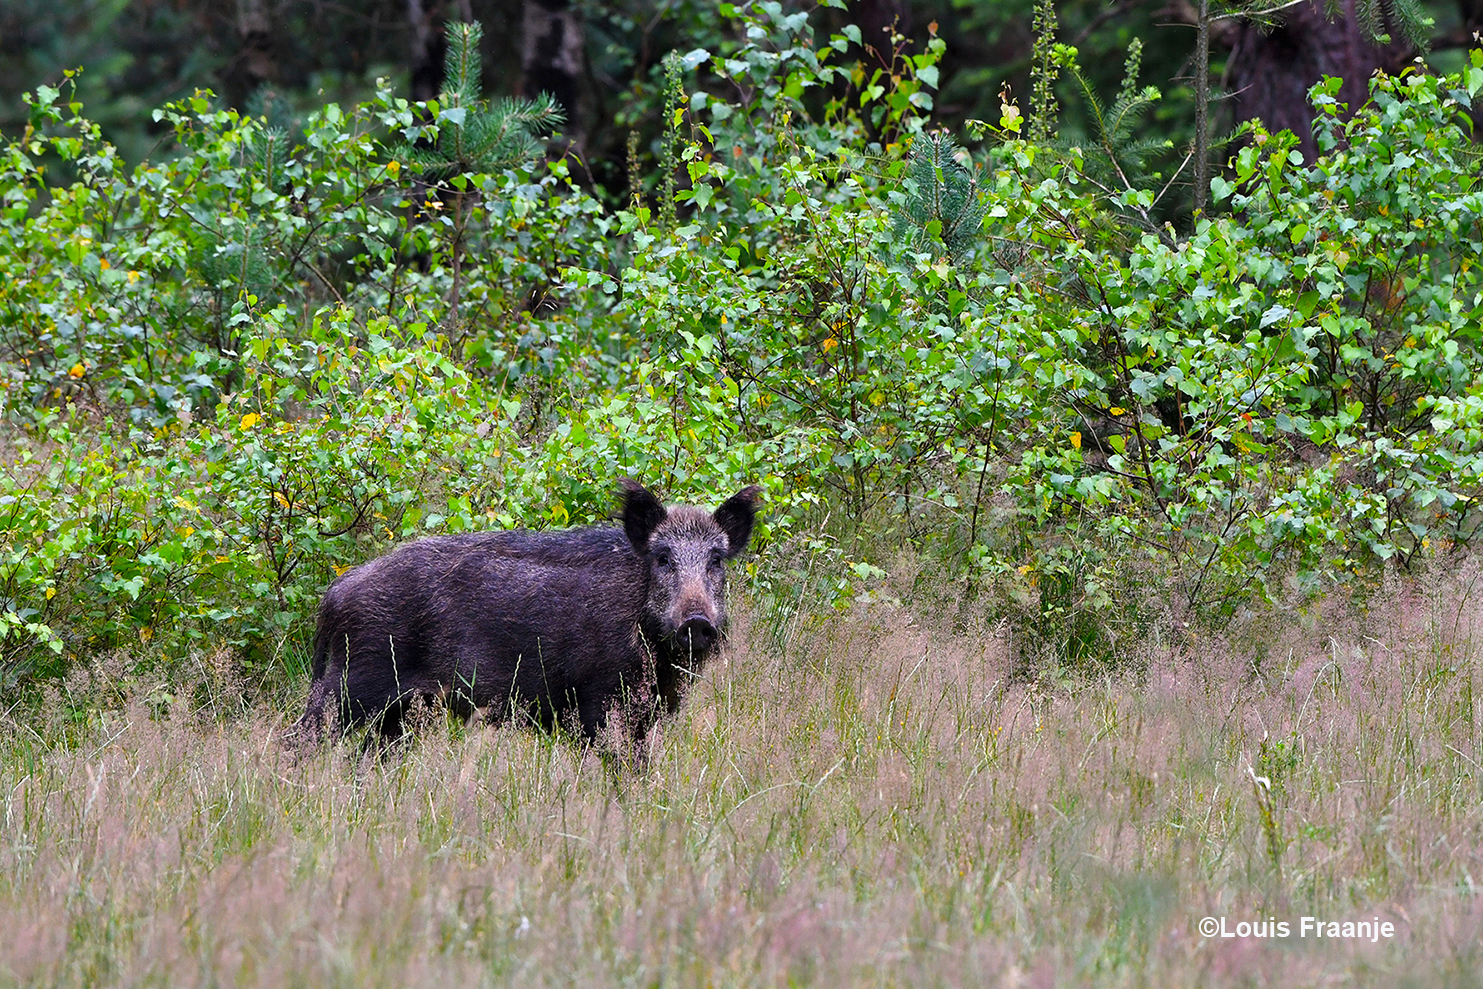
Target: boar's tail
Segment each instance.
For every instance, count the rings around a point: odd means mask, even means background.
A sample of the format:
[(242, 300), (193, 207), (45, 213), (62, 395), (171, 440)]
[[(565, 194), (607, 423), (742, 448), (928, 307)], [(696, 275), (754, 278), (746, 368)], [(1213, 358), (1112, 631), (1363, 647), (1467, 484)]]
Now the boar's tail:
[(326, 726), (327, 707), (333, 695), (329, 678), (317, 677), (311, 683), (306, 709), (293, 731), (297, 742), (305, 746), (315, 746), (321, 739)]
[(297, 724), (294, 733), (299, 743), (311, 746), (319, 742), (325, 730), (329, 705), (334, 698), (334, 677), (330, 677), (328, 668), (331, 650), (329, 646), (329, 637), (321, 627), (315, 637), (311, 684), (305, 712)]

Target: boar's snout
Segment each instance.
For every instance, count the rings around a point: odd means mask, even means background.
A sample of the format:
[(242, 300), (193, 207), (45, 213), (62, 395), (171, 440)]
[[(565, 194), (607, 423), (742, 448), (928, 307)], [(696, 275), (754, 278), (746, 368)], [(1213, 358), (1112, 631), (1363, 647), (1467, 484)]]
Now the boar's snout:
[(687, 646), (695, 652), (706, 652), (717, 642), (718, 632), (712, 620), (703, 614), (693, 614), (685, 619), (678, 629), (678, 638), (682, 646)]

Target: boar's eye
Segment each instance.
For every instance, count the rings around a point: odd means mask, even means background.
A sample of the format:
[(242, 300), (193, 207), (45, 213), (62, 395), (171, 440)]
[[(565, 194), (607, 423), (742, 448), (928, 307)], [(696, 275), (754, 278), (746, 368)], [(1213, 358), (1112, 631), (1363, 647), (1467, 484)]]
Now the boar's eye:
[(668, 548), (656, 548), (652, 555), (653, 561), (656, 567), (668, 569), (672, 564), (673, 560), (672, 555)]
[(713, 549), (710, 554), (709, 560), (709, 564), (713, 569), (724, 565), (726, 555), (724, 551), (719, 549)]

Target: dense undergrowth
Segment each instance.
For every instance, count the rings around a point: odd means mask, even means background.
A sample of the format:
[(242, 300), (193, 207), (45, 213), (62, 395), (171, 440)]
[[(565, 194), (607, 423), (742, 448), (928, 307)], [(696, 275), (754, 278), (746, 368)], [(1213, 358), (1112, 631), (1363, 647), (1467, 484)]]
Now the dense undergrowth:
[(7, 466), (0, 480), (0, 690), (47, 681), (112, 654), (167, 707), (187, 670), (225, 646), (257, 691), (295, 681), (315, 600), (335, 573), (411, 535), (477, 528), (576, 524), (605, 517), (617, 479), (638, 475), (673, 499), (710, 500), (757, 480), (769, 499), (746, 580), (782, 627), (806, 599), (826, 611), (872, 593), (897, 547), (913, 542), (960, 615), (1006, 620), (1049, 644), (1035, 662), (1092, 669), (1127, 657), (1122, 643), (1154, 626), (1220, 620), (1275, 594), (1306, 593), (1470, 548), (1480, 479), (1483, 198), (1462, 111), (1483, 91), (1483, 53), (1458, 76), (1377, 77), (1370, 104), (1344, 119), (1328, 82), (1315, 90), (1321, 158), (1305, 166), (1290, 135), (1254, 130), (1212, 186), (1213, 214), (1175, 222), (1166, 198), (1187, 176), (1127, 140), (1122, 121), (1158, 96), (1137, 89), (1137, 64), (1085, 147), (1024, 138), (1023, 115), (1011, 103), (967, 151), (929, 126), (940, 41), (885, 74), (865, 75), (853, 60), (857, 31), (816, 39), (806, 16), (767, 4), (725, 9), (744, 29), (722, 50), (670, 58), (667, 156), (656, 196), (612, 213), (574, 182), (569, 162), (521, 158), (504, 139), (537, 134), (545, 108), (483, 104), (455, 64), (442, 100), (416, 107), (388, 92), (357, 107), (326, 106), (300, 129), (218, 108), (206, 94), (157, 111), (174, 136), (158, 159), (126, 169), (64, 87), (34, 96), (29, 127), (0, 150), (0, 366)]

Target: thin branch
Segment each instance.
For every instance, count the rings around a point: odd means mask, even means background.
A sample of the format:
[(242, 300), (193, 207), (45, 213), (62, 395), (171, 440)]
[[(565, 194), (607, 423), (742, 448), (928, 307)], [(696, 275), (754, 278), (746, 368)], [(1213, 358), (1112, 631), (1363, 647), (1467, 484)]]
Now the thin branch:
[(1121, 0), (1116, 4), (1108, 7), (1090, 21), (1075, 37), (1071, 42), (1072, 47), (1080, 48), (1092, 33), (1108, 21), (1120, 17), (1138, 5), (1138, 0)]

